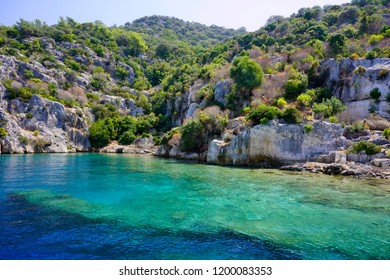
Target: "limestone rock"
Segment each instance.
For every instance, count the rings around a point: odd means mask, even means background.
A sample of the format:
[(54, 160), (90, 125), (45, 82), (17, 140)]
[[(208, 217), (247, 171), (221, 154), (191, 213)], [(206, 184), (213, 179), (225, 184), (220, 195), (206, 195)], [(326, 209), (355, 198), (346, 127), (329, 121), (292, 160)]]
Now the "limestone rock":
[(215, 89), (213, 95), (214, 95), (214, 99), (225, 106), (227, 105), (227, 101), (225, 98), (226, 95), (230, 93), (232, 84), (233, 84), (231, 80), (222, 80), (224, 81), (220, 81), (215, 85)]
[(374, 159), (371, 163), (372, 165), (385, 169), (390, 169), (390, 159), (388, 158), (376, 158), (378, 159)]
[[(380, 73), (390, 71), (390, 58), (378, 58), (373, 60), (365, 59), (359, 59), (355, 60), (349, 59), (338, 61), (334, 59), (330, 59), (322, 63), (320, 72), (325, 81), (325, 87), (334, 88), (334, 94), (346, 104), (347, 109), (338, 115), (339, 119), (343, 121), (351, 122), (366, 118), (370, 115), (369, 109), (373, 101), (369, 94), (374, 88), (378, 88), (382, 94), (379, 100), (379, 103), (375, 104), (376, 110), (379, 115), (390, 120), (390, 105), (386, 100), (386, 96), (388, 92), (388, 86), (390, 82), (390, 75), (384, 75)], [(358, 73), (354, 72), (360, 66), (366, 70), (362, 73)]]
[(248, 128), (235, 137), (229, 144), (219, 140), (215, 140), (210, 143), (207, 156), (207, 162), (215, 164), (252, 166), (261, 165), (269, 165), (274, 166), (294, 162), (305, 161), (310, 158), (315, 158), (325, 153), (343, 148), (346, 144), (346, 140), (342, 135), (343, 129), (340, 125), (323, 122), (314, 122), (313, 129), (310, 133), (304, 133), (303, 127), (299, 125), (290, 125), (273, 122), (268, 125), (259, 125), (252, 128)]
[(65, 153), (73, 149), (80, 151), (89, 151), (90, 147), (87, 118), (81, 109), (71, 108), (66, 108), (60, 103), (45, 99), (37, 95), (33, 95), (30, 101), (24, 101), (20, 99), (15, 99), (8, 102), (7, 111), (0, 107), (0, 120), (4, 122), (8, 134), (4, 142), (2, 153), (25, 153), (36, 152), (59, 153)]

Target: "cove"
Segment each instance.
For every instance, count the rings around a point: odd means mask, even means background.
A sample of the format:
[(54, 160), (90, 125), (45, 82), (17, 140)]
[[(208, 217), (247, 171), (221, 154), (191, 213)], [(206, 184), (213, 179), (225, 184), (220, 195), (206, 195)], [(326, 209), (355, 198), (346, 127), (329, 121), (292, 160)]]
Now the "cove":
[(388, 181), (374, 180), (363, 180), (314, 174), (292, 173), (269, 169), (233, 168), (190, 163), (144, 156), (92, 154), (41, 154), (37, 155), (0, 155), (0, 162), (0, 259), (390, 259), (390, 188)]

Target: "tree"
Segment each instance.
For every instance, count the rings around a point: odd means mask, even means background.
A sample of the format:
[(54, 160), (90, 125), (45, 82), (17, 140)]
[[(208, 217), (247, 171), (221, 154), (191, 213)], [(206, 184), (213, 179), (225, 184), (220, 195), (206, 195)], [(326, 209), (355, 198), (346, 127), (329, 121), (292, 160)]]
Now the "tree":
[(236, 58), (233, 62), (233, 64), (230, 69), (230, 77), (236, 82), (238, 89), (251, 90), (261, 85), (264, 77), (263, 69), (253, 60), (246, 56), (241, 56)]
[(168, 44), (162, 43), (156, 47), (156, 54), (159, 58), (164, 59), (168, 59), (171, 54), (171, 48)]
[(324, 117), (328, 117), (333, 116), (345, 110), (346, 106), (339, 100), (335, 97), (334, 96), (330, 99), (326, 99), (321, 103), (316, 103), (314, 104), (312, 109), (314, 113), (319, 114)]
[(353, 6), (350, 6), (342, 11), (339, 16), (338, 18), (338, 22), (340, 25), (348, 23), (355, 24), (357, 21), (359, 17), (360, 12), (358, 8)]
[(329, 45), (333, 53), (336, 54), (343, 50), (346, 44), (347, 39), (345, 35), (341, 34), (334, 34), (330, 36), (328, 40), (329, 41)]

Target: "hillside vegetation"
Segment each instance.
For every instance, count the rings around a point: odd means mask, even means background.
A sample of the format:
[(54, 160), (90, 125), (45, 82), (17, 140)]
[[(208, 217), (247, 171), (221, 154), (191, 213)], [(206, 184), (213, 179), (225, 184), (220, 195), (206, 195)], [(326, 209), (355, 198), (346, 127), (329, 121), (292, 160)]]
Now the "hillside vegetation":
[[(5, 99), (10, 100), (19, 99), (27, 102), (34, 94), (58, 102), (70, 108), (87, 108), (93, 114), (89, 126), (91, 145), (99, 149), (115, 139), (124, 144), (130, 144), (138, 137), (153, 135), (156, 143), (167, 143), (171, 141), (181, 141), (183, 150), (191, 152), (201, 152), (205, 150), (209, 141), (216, 137), (220, 137), (231, 118), (242, 117), (248, 125), (265, 124), (275, 119), (291, 124), (308, 122), (306, 129), (310, 132), (310, 121), (321, 119), (338, 122), (337, 115), (346, 108), (320, 73), (321, 63), (327, 60), (388, 58), (390, 54), (390, 1), (370, 0), (354, 0), (351, 4), (304, 8), (289, 17), (271, 16), (265, 26), (254, 32), (248, 33), (243, 29), (235, 30), (187, 22), (175, 18), (156, 16), (142, 18), (121, 26), (108, 27), (99, 21), (91, 23), (79, 23), (70, 18), (61, 18), (57, 24), (50, 26), (38, 20), (31, 22), (21, 20), (12, 26), (0, 26), (0, 68), (10, 56), (20, 63), (16, 73), (0, 77), (6, 90)], [(389, 102), (388, 92), (372, 92), (373, 108), (375, 114), (375, 101), (386, 97)], [(132, 103), (132, 110), (122, 110), (126, 102)], [(356, 69), (357, 74), (364, 73), (365, 67)], [(383, 69), (382, 78), (388, 77), (388, 71)]]

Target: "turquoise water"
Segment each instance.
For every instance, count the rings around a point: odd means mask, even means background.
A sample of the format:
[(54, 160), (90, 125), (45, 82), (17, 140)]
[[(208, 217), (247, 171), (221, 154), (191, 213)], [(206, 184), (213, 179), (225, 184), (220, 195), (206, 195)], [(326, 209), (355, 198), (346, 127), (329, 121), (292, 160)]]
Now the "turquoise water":
[(0, 155), (0, 208), (2, 215), (0, 221), (0, 259), (390, 259), (390, 181), (364, 180), (309, 174), (291, 173), (274, 170), (233, 168), (186, 163), (178, 161), (148, 157), (124, 155), (76, 154), (72, 155)]

